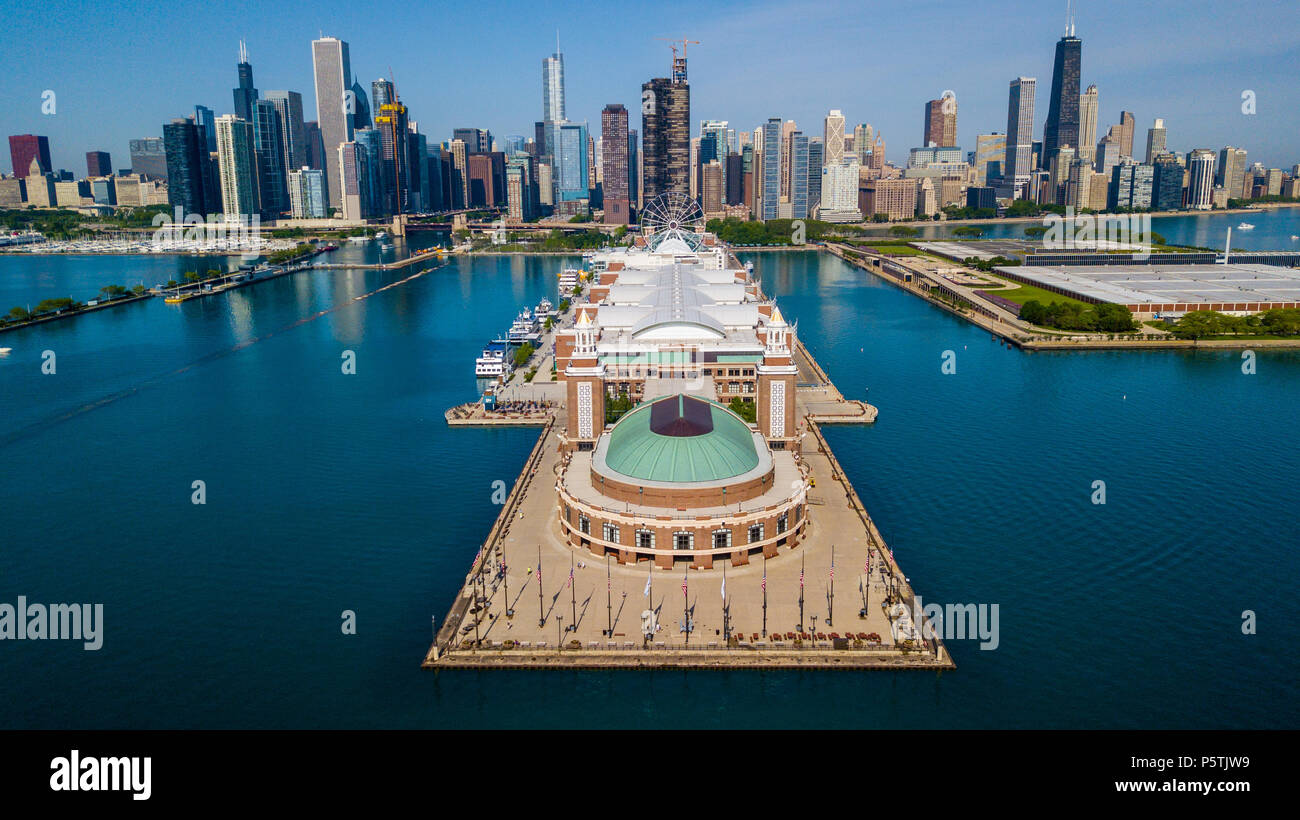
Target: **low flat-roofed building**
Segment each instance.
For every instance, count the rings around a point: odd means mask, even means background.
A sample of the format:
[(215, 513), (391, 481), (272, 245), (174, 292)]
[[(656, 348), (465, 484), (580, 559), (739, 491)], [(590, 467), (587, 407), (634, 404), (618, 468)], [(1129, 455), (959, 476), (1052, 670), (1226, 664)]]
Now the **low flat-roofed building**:
[(1178, 314), (1199, 310), (1212, 310), (1230, 314), (1245, 315), (1275, 308), (1300, 308), (1300, 269), (1252, 263), (1229, 264), (1072, 266), (1057, 267), (1027, 266), (995, 268), (999, 275), (1086, 302), (1122, 304), (1138, 316)]

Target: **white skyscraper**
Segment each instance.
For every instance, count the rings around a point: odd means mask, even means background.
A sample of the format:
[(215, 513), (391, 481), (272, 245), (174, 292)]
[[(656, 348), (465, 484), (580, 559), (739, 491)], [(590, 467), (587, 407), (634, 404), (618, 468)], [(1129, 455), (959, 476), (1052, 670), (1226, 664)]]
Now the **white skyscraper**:
[(831, 110), (825, 118), (824, 131), (824, 166), (828, 167), (838, 165), (843, 161), (845, 136), (844, 137), (845, 119), (840, 110)]
[(1212, 206), (1215, 177), (1214, 173), (1216, 157), (1215, 152), (1205, 149), (1195, 149), (1189, 154), (1187, 162), (1189, 174), (1187, 196), (1187, 206), (1191, 209), (1209, 210)]
[(219, 174), (223, 211), (227, 219), (240, 216), (249, 217), (259, 212), (259, 190), (252, 124), (230, 114), (216, 117)]
[(542, 60), (543, 100), (543, 122), (561, 122), (566, 120), (564, 67), (563, 56), (559, 49), (558, 35), (556, 53)]
[(821, 203), (819, 219), (829, 222), (856, 222), (862, 220), (862, 214), (858, 207), (859, 164), (856, 156), (850, 155), (834, 165), (828, 163), (822, 171), (821, 188)]
[(1090, 162), (1094, 161), (1097, 140), (1098, 104), (1098, 93), (1096, 85), (1090, 85), (1080, 97), (1080, 125), (1079, 144), (1077, 148), (1077, 157)]
[(348, 43), (332, 37), (325, 37), (312, 42), (313, 64), (318, 124), (323, 146), (326, 175), (327, 197), (330, 206), (337, 207), (342, 203), (339, 193), (340, 177), (338, 146), (353, 139), (353, 118), (355, 102), (349, 97), (352, 84)]

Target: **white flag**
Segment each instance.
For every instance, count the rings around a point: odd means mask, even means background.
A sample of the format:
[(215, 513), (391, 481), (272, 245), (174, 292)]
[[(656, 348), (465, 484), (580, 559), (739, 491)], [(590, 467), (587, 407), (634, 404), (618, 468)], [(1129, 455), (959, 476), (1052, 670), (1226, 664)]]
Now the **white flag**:
[(725, 591), (726, 579), (724, 575), (721, 586), (721, 596), (724, 604), (726, 600), (726, 589)]
[(648, 574), (646, 583), (644, 589), (643, 596), (649, 597), (651, 590), (651, 583), (652, 575)]

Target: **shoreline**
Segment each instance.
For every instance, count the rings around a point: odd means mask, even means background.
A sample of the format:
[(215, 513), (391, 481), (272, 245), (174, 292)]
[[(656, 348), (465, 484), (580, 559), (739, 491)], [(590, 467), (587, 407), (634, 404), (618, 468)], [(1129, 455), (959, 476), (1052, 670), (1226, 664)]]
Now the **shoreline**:
[[(998, 337), (1007, 343), (1028, 351), (1148, 350), (1193, 350), (1201, 348), (1235, 350), (1260, 348), (1283, 349), (1300, 348), (1300, 337), (1269, 339), (1179, 339), (1174, 337), (1143, 339), (1105, 338), (1089, 339), (1067, 338), (1070, 334), (1063, 331), (1059, 339), (1035, 336), (990, 313), (997, 309), (995, 305), (977, 305), (962, 298), (973, 309), (964, 311), (945, 301), (932, 296), (914, 284), (909, 284), (872, 267), (863, 261), (845, 256), (843, 249), (828, 243), (822, 248), (846, 263), (913, 295)], [(887, 257), (876, 255), (912, 272), (914, 278), (922, 276), (922, 272), (908, 265), (912, 257)], [(867, 249), (851, 248), (853, 253), (873, 258)]]

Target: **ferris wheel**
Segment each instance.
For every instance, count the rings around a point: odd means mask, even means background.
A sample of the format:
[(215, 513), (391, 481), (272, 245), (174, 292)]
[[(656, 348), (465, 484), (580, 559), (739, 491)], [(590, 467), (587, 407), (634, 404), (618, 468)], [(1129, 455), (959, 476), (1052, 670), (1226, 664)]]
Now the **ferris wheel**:
[(646, 203), (640, 216), (640, 225), (648, 247), (653, 250), (666, 240), (676, 238), (684, 242), (693, 250), (698, 250), (702, 242), (702, 232), (704, 228), (703, 212), (695, 200), (687, 195), (677, 192), (667, 192), (657, 196)]

